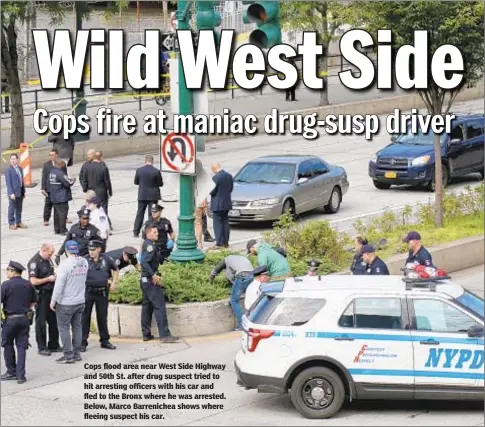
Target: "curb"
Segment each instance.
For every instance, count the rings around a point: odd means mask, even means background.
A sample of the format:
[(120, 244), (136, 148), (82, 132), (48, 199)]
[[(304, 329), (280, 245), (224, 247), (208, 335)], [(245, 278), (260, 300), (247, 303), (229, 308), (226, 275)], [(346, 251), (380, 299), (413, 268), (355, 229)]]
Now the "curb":
[[(229, 299), (219, 301), (183, 304), (179, 305), (167, 304), (167, 313), (170, 330), (175, 335), (182, 337), (213, 335), (231, 331), (235, 326), (234, 316), (229, 305)], [(451, 273), (484, 264), (485, 253), (484, 236), (476, 236), (429, 248), (435, 264)], [(113, 337), (141, 338), (141, 306), (117, 304), (109, 304), (108, 323), (110, 332)], [(393, 256), (385, 261), (392, 275), (402, 275), (400, 270), (404, 265), (407, 254)], [(152, 323), (152, 331), (156, 336), (157, 328), (155, 319)], [(335, 274), (340, 275), (349, 275), (351, 271), (347, 270)], [(95, 321), (95, 312), (91, 321)]]
[[(323, 120), (329, 114), (348, 114), (352, 115), (359, 114), (389, 114), (396, 108), (407, 112), (413, 108), (424, 108), (424, 103), (416, 92), (412, 94), (394, 97), (377, 99), (345, 104), (339, 104), (281, 113), (288, 114), (298, 114), (305, 115), (317, 113), (319, 120)], [(98, 148), (102, 145), (104, 158), (109, 158), (135, 154), (145, 154), (159, 151), (159, 135), (142, 135), (133, 137), (112, 139), (93, 142), (89, 141), (77, 144), (74, 155), (74, 162), (83, 162), (89, 149)], [(463, 90), (457, 97), (455, 102), (460, 102), (483, 98), (484, 94), (484, 84), (480, 84), (475, 87)], [(49, 146), (30, 150), (32, 168), (41, 168), (48, 157), (48, 153), (51, 147)], [(204, 138), (206, 142), (218, 141), (249, 136), (247, 135), (208, 135)], [(258, 132), (263, 132), (265, 115), (258, 117)], [(8, 164), (1, 162), (0, 168), (1, 172)], [(268, 135), (268, 138), (277, 137), (279, 135)]]

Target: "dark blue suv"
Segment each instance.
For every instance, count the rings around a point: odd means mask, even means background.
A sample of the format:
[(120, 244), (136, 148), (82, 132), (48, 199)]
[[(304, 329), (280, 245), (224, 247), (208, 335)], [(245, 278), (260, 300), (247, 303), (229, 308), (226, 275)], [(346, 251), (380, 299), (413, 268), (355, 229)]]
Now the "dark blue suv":
[[(369, 175), (373, 180), (375, 187), (379, 189), (388, 189), (393, 185), (409, 185), (413, 186), (424, 185), (434, 192), (434, 166), (435, 162), (434, 149), (434, 135), (431, 131), (427, 134), (419, 133), (414, 135), (409, 133), (391, 137), (392, 143), (379, 151), (369, 163)], [(452, 178), (478, 172), (484, 179), (484, 115), (474, 114), (461, 115), (455, 114), (455, 118), (452, 123), (453, 128), (451, 134), (442, 134), (441, 139), (443, 170), (443, 182), (445, 187)]]

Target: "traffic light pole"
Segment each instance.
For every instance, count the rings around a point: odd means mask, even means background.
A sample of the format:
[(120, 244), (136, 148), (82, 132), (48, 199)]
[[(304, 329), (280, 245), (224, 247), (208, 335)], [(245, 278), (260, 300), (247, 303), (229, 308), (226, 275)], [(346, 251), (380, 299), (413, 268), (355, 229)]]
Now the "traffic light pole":
[[(204, 252), (198, 248), (194, 227), (194, 207), (195, 203), (194, 192), (194, 176), (181, 174), (180, 177), (180, 214), (178, 218), (179, 224), (179, 231), (176, 243), (177, 249), (171, 254), (170, 259), (176, 262), (202, 262), (205, 257)], [(178, 63), (179, 87), (179, 114), (184, 115), (193, 115), (193, 101), (192, 92), (187, 89), (185, 77), (182, 66), (182, 63), (179, 56)], [(178, 30), (190, 30), (189, 17), (190, 1), (179, 1), (177, 12)]]

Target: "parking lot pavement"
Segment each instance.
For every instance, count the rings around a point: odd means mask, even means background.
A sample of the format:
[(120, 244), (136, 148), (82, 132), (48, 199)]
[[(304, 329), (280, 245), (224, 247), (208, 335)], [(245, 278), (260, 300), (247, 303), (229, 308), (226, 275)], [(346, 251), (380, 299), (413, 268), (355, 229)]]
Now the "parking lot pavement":
[[(331, 163), (345, 167), (350, 183), (350, 189), (343, 199), (340, 211), (333, 215), (325, 215), (322, 209), (303, 215), (300, 221), (328, 219), (335, 228), (344, 231), (351, 231), (354, 220), (381, 213), (386, 209), (398, 209), (407, 204), (425, 203), (433, 199), (433, 194), (421, 189), (411, 189), (403, 187), (394, 187), (388, 191), (377, 190), (368, 176), (368, 160), (380, 149), (390, 143), (389, 136), (384, 130), (371, 141), (367, 141), (361, 136), (336, 136), (324, 135), (313, 141), (307, 141), (300, 137), (259, 135), (255, 137), (234, 139), (207, 144), (206, 152), (198, 154), (206, 168), (213, 162), (220, 162), (225, 169), (234, 174), (249, 160), (262, 156), (274, 154), (293, 154), (306, 153), (320, 156)], [(59, 246), (64, 240), (53, 234), (52, 219), (49, 228), (42, 225), (42, 215), (44, 199), (38, 186), (27, 190), (23, 211), (23, 222), (29, 226), (28, 230), (9, 231), (7, 221), (8, 203), (1, 204), (2, 233), (1, 264), (7, 264), (11, 258), (25, 264), (33, 256), (43, 242), (50, 241)], [(144, 163), (143, 154), (107, 159), (113, 185), (114, 195), (110, 202), (109, 213), (116, 231), (107, 244), (109, 248), (114, 249), (127, 245), (139, 246), (140, 240), (132, 237), (132, 229), (137, 207), (137, 188), (133, 183), (135, 169)], [(242, 248), (248, 240), (261, 235), (268, 227), (264, 225), (231, 226), (231, 244), (235, 247)], [(178, 194), (179, 187), (177, 175), (163, 174), (165, 182), (162, 193), (165, 200), (172, 194)], [(70, 220), (77, 221), (76, 211), (83, 205), (83, 195), (80, 185), (76, 182), (69, 214)], [(179, 203), (162, 202), (165, 216), (172, 221), (176, 234), (178, 229)], [(483, 112), (483, 99), (455, 105), (454, 111)], [(459, 191), (467, 185), (476, 185), (480, 175), (471, 175), (450, 185), (449, 191)], [(73, 176), (78, 176), (81, 164), (77, 164), (69, 170)], [(33, 181), (39, 182), (41, 169), (33, 169)], [(155, 152), (155, 165), (159, 165), (159, 155)]]
[[(2, 425), (175, 425), (198, 426), (227, 425), (332, 426), (394, 426), (398, 425), (417, 426), (483, 426), (483, 404), (460, 402), (357, 402), (346, 404), (337, 416), (329, 420), (311, 420), (302, 418), (293, 407), (288, 396), (278, 396), (270, 394), (259, 394), (255, 391), (247, 391), (237, 385), (232, 361), (239, 348), (241, 337), (237, 332), (213, 336), (190, 338), (178, 344), (164, 345), (152, 342), (146, 343), (129, 339), (112, 339), (119, 349), (112, 351), (99, 349), (96, 337), (92, 337), (87, 352), (83, 354), (83, 361), (74, 365), (56, 366), (52, 356), (43, 357), (36, 354), (33, 336), (31, 340), (34, 348), (29, 351), (27, 363), (27, 383), (19, 385), (14, 382), (1, 383)], [(211, 368), (201, 372), (221, 375), (218, 380), (199, 381), (200, 383), (214, 384), (214, 389), (208, 393), (224, 394), (225, 400), (210, 400), (215, 405), (224, 405), (223, 409), (134, 410), (130, 409), (118, 410), (85, 409), (85, 404), (122, 403), (134, 403), (129, 400), (84, 400), (84, 392), (93, 393), (97, 391), (84, 389), (86, 383), (127, 385), (134, 384), (135, 380), (89, 380), (84, 378), (85, 374), (94, 372), (92, 368), (85, 369), (84, 365), (104, 364), (105, 362), (140, 364), (176, 363), (226, 365), (222, 372)], [(483, 294), (483, 280), (484, 268), (481, 266), (453, 274), (454, 280)], [(85, 413), (96, 414), (136, 414), (144, 411), (151, 416), (155, 414), (164, 414), (164, 420), (129, 420), (122, 422), (115, 420), (102, 421), (94, 419), (85, 419)], [(144, 399), (141, 404), (165, 403), (179, 405), (183, 400)], [(124, 371), (112, 371), (100, 370), (99, 373), (122, 372), (126, 376), (134, 372), (141, 373), (146, 371), (125, 369)], [(191, 371), (173, 371), (154, 369), (152, 373), (176, 373), (185, 374)], [(153, 391), (153, 393), (176, 393), (191, 394), (188, 390)], [(198, 381), (181, 379), (173, 382), (189, 385)], [(207, 402), (185, 399), (184, 404), (203, 404)], [(126, 394), (149, 393), (135, 389), (127, 389)], [(159, 384), (154, 380), (144, 380), (143, 384)], [(114, 393), (123, 393), (117, 389)]]

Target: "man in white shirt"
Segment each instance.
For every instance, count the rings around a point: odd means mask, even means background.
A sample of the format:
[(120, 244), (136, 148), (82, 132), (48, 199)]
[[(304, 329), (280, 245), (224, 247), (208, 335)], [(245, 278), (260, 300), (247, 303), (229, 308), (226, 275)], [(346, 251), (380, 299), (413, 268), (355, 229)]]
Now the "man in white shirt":
[(256, 301), (261, 293), (260, 288), (261, 284), (269, 282), (270, 278), (268, 270), (266, 266), (261, 266), (256, 268), (252, 272), (254, 278), (253, 282), (247, 287), (245, 294), (245, 309), (249, 310), (254, 302)]
[(99, 197), (95, 196), (88, 201), (88, 208), (91, 212), (90, 217), (90, 223), (99, 229), (103, 245), (102, 248), (102, 253), (106, 252), (107, 240), (109, 236), (110, 230), (110, 226), (108, 217), (106, 213), (101, 205), (101, 201)]
[(202, 162), (198, 159), (196, 159), (195, 199), (195, 232), (199, 248), (204, 250), (204, 240), (209, 241), (213, 241), (213, 240), (208, 231), (204, 229), (204, 218), (206, 221), (210, 196), (210, 192), (213, 187), (213, 183), (212, 178), (204, 168)]

